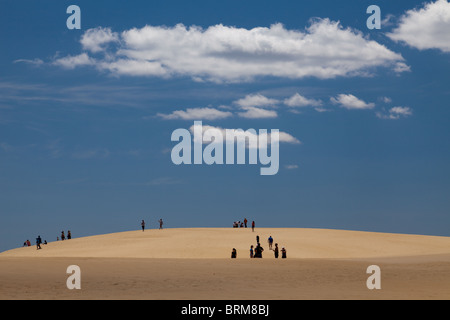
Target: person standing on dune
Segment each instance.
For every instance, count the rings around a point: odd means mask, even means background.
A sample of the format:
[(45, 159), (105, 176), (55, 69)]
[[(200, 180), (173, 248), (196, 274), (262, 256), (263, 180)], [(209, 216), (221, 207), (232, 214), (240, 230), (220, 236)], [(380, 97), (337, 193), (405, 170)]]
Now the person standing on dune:
[(254, 232), (255, 225), (255, 221), (252, 221), (252, 232)]
[(269, 250), (272, 250), (273, 239), (270, 235), (268, 239)]
[(278, 245), (279, 244), (275, 243), (274, 255), (277, 260), (279, 255), (279, 250)]
[(40, 236), (40, 235), (36, 238), (36, 242), (37, 250), (41, 249), (41, 246), (42, 240)]
[(145, 226), (145, 222), (143, 219), (141, 223), (142, 230), (144, 233)]
[(285, 247), (282, 247), (281, 251), (282, 253), (282, 259), (286, 259), (287, 257), (287, 255)]
[(160, 227), (159, 229), (163, 229), (163, 222), (162, 217), (159, 221)]

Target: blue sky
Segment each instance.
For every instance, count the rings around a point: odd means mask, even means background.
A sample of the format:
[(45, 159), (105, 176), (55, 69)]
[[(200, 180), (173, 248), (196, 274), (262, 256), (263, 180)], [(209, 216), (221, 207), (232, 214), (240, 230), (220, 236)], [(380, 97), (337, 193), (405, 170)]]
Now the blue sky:
[[(74, 237), (138, 229), (142, 218), (153, 228), (162, 217), (167, 227), (230, 227), (235, 220), (255, 220), (258, 226), (331, 228), (450, 236), (449, 104), (450, 44), (450, 4), (446, 1), (313, 1), (132, 1), (6, 1), (0, 4), (0, 185), (0, 251), (13, 248), (38, 235), (53, 242), (62, 230), (71, 230)], [(187, 165), (175, 166), (170, 159), (171, 133), (178, 128), (190, 128), (195, 120), (220, 128), (280, 129), (302, 143), (280, 142), (280, 171), (275, 176), (259, 176), (259, 165)], [(81, 9), (81, 30), (68, 30), (66, 7), (76, 3)], [(367, 7), (372, 4), (380, 6), (382, 23), (380, 30), (366, 28)]]

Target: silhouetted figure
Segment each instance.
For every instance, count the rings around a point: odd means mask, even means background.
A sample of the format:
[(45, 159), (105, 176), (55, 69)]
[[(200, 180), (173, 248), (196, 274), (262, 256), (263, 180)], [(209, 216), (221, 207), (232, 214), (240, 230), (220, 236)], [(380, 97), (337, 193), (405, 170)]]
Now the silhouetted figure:
[(67, 236), (67, 238), (68, 240), (72, 238), (71, 233), (71, 232), (69, 229)]
[(274, 255), (277, 260), (279, 255), (279, 250), (278, 245), (279, 244), (275, 243)]
[(282, 247), (281, 251), (282, 253), (282, 257), (283, 259), (287, 258), (287, 255), (285, 247)]
[(255, 249), (254, 259), (255, 258), (262, 258), (262, 253), (264, 250), (260, 245), (259, 243), (258, 243)]
[(41, 246), (42, 240), (40, 236), (40, 235), (36, 238), (36, 242), (37, 250), (41, 249)]
[(268, 242), (269, 246), (269, 250), (272, 250), (273, 238), (270, 236), (269, 235)]
[(63, 230), (61, 233), (61, 240), (64, 241), (65, 239), (65, 235)]
[(255, 225), (255, 221), (252, 221), (252, 232), (254, 232)]
[(143, 219), (141, 223), (142, 230), (144, 233), (145, 227), (145, 222)]
[(237, 252), (235, 248), (233, 248), (231, 256), (231, 258), (237, 258)]

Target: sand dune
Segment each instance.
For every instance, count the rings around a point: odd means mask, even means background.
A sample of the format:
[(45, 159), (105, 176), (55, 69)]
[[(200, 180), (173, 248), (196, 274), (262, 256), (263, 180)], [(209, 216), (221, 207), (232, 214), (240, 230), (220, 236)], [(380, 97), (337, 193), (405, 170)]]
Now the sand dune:
[(257, 228), (254, 232), (249, 228), (192, 228), (188, 229), (173, 229), (137, 231), (132, 231), (78, 238), (64, 241), (54, 242), (42, 246), (43, 250), (38, 250), (34, 247), (14, 249), (1, 253), (0, 257), (85, 257), (108, 258), (177, 258), (208, 259), (229, 258), (232, 248), (237, 248), (238, 258), (248, 258), (250, 245), (256, 245), (256, 236), (260, 236), (260, 241), (265, 251), (263, 257), (273, 258), (273, 254), (269, 249), (267, 243), (268, 236), (272, 236), (279, 247), (286, 247), (289, 258), (311, 259), (346, 259), (382, 257), (399, 257), (450, 254), (450, 237), (443, 237), (352, 231), (319, 229), (283, 228)]
[[(450, 299), (450, 238), (444, 237), (317, 229), (257, 228), (253, 233), (251, 229), (215, 228), (194, 228), (135, 231), (131, 231), (86, 237), (50, 243), (37, 251), (35, 247), (19, 248), (0, 253), (0, 299), (14, 300), (19, 299), (78, 299), (221, 300), (266, 300), (337, 299)], [(366, 268), (373, 263), (381, 267), (382, 290), (369, 290), (366, 285), (367, 275)], [(67, 290), (67, 266), (77, 264), (82, 270), (82, 290)], [(270, 234), (281, 247), (287, 247), (288, 259), (275, 259), (266, 242)], [(265, 251), (262, 259), (249, 259), (249, 246), (255, 243), (258, 234)], [(230, 259), (231, 249), (236, 247), (238, 254), (237, 259)]]

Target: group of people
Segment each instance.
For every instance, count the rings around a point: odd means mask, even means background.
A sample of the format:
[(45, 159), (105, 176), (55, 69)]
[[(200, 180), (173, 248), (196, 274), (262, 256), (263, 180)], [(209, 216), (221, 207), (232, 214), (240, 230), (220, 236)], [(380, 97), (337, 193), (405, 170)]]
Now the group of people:
[[(247, 228), (247, 225), (248, 221), (245, 217), (244, 219), (241, 223), (241, 221), (237, 221), (233, 222), (233, 228)], [(255, 225), (255, 221), (252, 221), (252, 231), (254, 231)]]
[[(144, 220), (142, 220), (141, 222), (141, 226), (143, 233), (145, 230), (145, 228), (146, 224)], [(163, 229), (163, 220), (161, 219), (158, 220), (159, 224), (159, 229)]]
[[(66, 236), (63, 230), (61, 233), (61, 241), (62, 241), (66, 240)], [(70, 240), (72, 237), (71, 232), (72, 231), (68, 230), (67, 235), (67, 240)], [(57, 239), (58, 242), (60, 240), (58, 236)]]
[[(262, 258), (262, 253), (264, 252), (264, 248), (261, 246), (260, 241), (259, 234), (258, 236), (257, 234), (256, 239), (257, 244), (255, 248), (252, 244), (250, 250), (250, 258)], [(271, 235), (268, 239), (269, 250), (273, 250), (275, 259), (278, 259), (280, 250), (279, 251), (278, 243), (275, 243), (275, 247), (273, 247), (273, 243), (274, 241)], [(281, 258), (285, 259), (286, 257), (287, 259), (287, 252), (285, 247), (282, 247), (281, 252)], [(231, 256), (231, 258), (237, 258), (237, 249), (233, 248)]]
[[(44, 242), (39, 234), (38, 237), (36, 239), (36, 246), (37, 250), (42, 249), (41, 244), (47, 245), (48, 244), (46, 239)], [(72, 238), (72, 235), (70, 230), (67, 231), (67, 237), (64, 232), (63, 230), (61, 233), (61, 239), (63, 241), (67, 239), (68, 240)], [(31, 242), (28, 240), (26, 240), (23, 245), (25, 247), (29, 247), (31, 246)], [(57, 238), (57, 241), (59, 241), (60, 239), (59, 235)]]
[[(256, 238), (257, 244), (255, 248), (251, 244), (250, 251), (250, 258), (262, 258), (262, 253), (264, 250), (260, 244), (259, 237), (260, 236), (256, 236)], [(278, 259), (280, 250), (279, 251), (278, 243), (275, 243), (275, 247), (273, 247), (274, 240), (273, 240), (272, 236), (269, 236), (268, 241), (269, 250), (273, 250), (275, 259)], [(287, 252), (285, 247), (282, 247), (281, 251), (282, 257), (283, 259), (287, 258)]]
[[(47, 241), (42, 241), (42, 239), (40, 235), (36, 238), (36, 244), (37, 250), (41, 249), (41, 244), (47, 245)], [(27, 239), (24, 243), (23, 246), (25, 247), (29, 247), (31, 246), (31, 242)]]

